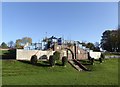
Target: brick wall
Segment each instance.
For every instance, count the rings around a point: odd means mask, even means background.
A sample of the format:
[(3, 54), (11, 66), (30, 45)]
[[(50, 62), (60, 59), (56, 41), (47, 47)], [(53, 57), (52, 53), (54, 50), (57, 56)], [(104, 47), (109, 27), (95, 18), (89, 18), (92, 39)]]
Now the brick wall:
[[(87, 51), (84, 50), (77, 46), (76, 49), (76, 55), (77, 59), (81, 60), (84, 59), (88, 59), (88, 56)], [(66, 53), (67, 55), (67, 50), (63, 48), (68, 48), (72, 50), (73, 54), (74, 52), (74, 46), (73, 45), (70, 47), (60, 45), (56, 45), (55, 43), (54, 50), (55, 51), (59, 51), (60, 53), (63, 49)], [(68, 59), (72, 59), (72, 55), (70, 51), (68, 51)], [(61, 59), (63, 55), (64, 54), (61, 54)], [(75, 56), (75, 55), (74, 54), (74, 56)]]

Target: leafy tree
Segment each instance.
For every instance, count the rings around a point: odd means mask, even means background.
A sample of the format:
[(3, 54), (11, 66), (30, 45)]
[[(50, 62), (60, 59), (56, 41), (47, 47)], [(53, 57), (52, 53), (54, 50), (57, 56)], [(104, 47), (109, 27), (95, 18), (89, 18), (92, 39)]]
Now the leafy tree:
[(29, 37), (24, 37), (21, 39), (17, 39), (16, 42), (16, 48), (20, 48), (24, 46), (26, 45), (24, 44), (28, 44), (26, 43), (31, 44), (32, 43), (32, 39)]
[(9, 41), (8, 43), (8, 47), (13, 48), (14, 46), (14, 42), (13, 41)]
[(120, 28), (118, 28), (117, 32), (118, 30), (117, 37), (117, 41), (118, 49), (117, 49), (120, 53)]
[(86, 46), (86, 43), (84, 42), (80, 43), (83, 45), (81, 46)]
[(49, 49), (51, 44), (51, 41), (47, 41), (47, 49)]
[(31, 44), (32, 43), (32, 39), (29, 37), (23, 37), (22, 40), (22, 44), (26, 44), (27, 43)]
[(100, 51), (100, 47), (98, 46), (100, 46), (99, 42), (95, 42), (94, 47), (95, 45), (94, 51)]
[(97, 42), (94, 44), (90, 42), (86, 43), (88, 42), (83, 42), (81, 43), (78, 41), (79, 44), (82, 44), (82, 46), (86, 46), (85, 47), (90, 49), (91, 50), (96, 51), (100, 51), (100, 46), (99, 48), (100, 44)]
[(101, 41), (101, 45), (102, 49), (109, 51), (112, 51), (111, 42), (111, 35), (110, 37), (111, 31), (109, 30), (105, 30), (107, 31), (103, 32), (103, 35)]
[(8, 48), (7, 44), (4, 42), (2, 42), (1, 47), (4, 48)]
[(22, 40), (21, 39), (17, 39), (16, 42), (16, 48), (20, 48), (21, 46)]
[(117, 30), (110, 30), (112, 31), (108, 30), (104, 31), (102, 37), (101, 42), (101, 46), (103, 50), (106, 50), (112, 52), (117, 52), (115, 51), (119, 52), (118, 51), (120, 52), (119, 48), (120, 46), (119, 47), (120, 39), (120, 34), (119, 29)]
[(94, 50), (95, 48), (94, 44), (89, 42), (90, 43), (85, 44), (87, 45), (85, 46), (91, 50)]

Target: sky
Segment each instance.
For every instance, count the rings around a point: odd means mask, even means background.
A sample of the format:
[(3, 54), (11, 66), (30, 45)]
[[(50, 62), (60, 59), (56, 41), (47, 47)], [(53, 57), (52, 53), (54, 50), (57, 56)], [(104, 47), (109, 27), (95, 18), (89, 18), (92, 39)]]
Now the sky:
[(64, 39), (69, 40), (74, 40), (85, 41), (94, 43), (96, 42), (100, 42), (102, 34), (105, 30), (112, 29), (117, 29), (118, 25), (118, 3), (116, 2), (3, 2), (2, 5), (2, 41), (6, 42), (6, 43), (12, 40), (13, 42), (14, 40), (15, 43), (16, 39), (20, 39), (24, 37), (31, 37), (33, 41), (33, 42), (37, 42), (41, 41), (44, 37), (56, 36), (57, 37), (64, 37)]

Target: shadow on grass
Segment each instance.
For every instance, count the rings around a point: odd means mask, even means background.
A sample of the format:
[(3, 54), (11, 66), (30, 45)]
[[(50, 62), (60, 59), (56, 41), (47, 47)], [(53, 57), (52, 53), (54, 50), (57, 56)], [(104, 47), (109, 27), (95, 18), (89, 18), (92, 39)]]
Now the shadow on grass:
[(91, 65), (91, 62), (88, 60), (78, 60), (81, 64), (86, 65)]
[[(51, 64), (50, 66), (49, 61), (38, 61), (36, 65), (35, 63), (34, 66), (49, 67), (51, 67)], [(29, 61), (19, 60), (19, 62), (27, 64), (34, 65)], [(56, 63), (55, 65), (60, 66), (64, 66), (60, 63)]]
[(64, 66), (62, 64), (58, 63), (54, 64), (58, 66)]
[[(50, 65), (48, 61), (44, 61), (40, 62), (36, 63), (38, 64), (34, 64), (34, 67), (35, 66), (48, 67), (50, 67)], [(27, 61), (19, 60), (19, 62), (27, 64), (33, 65), (30, 61)]]
[(12, 50), (7, 50), (6, 53), (5, 53), (1, 55), (3, 60), (6, 59), (16, 59), (16, 49), (10, 49)]

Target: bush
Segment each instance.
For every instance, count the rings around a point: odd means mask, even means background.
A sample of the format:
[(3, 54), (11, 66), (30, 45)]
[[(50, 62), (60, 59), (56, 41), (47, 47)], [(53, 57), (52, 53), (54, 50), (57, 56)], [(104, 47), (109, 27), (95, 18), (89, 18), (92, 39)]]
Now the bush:
[(62, 65), (65, 66), (66, 66), (67, 61), (68, 61), (66, 56), (63, 56), (62, 59)]
[(53, 56), (55, 60), (59, 60), (60, 58), (60, 52), (56, 51), (53, 53)]
[(102, 63), (102, 58), (99, 58), (100, 63)]
[(91, 64), (94, 65), (94, 58), (91, 58)]
[(105, 59), (105, 54), (101, 53), (101, 58), (104, 59)]
[(37, 62), (37, 56), (35, 55), (34, 54), (31, 58), (31, 62), (34, 66)]
[(54, 66), (55, 64), (55, 60), (52, 54), (49, 58), (49, 62), (51, 66)]

